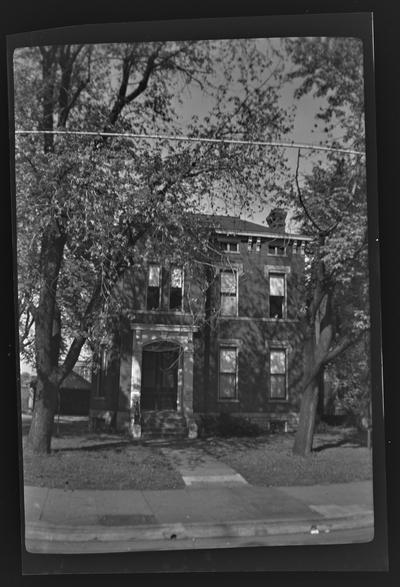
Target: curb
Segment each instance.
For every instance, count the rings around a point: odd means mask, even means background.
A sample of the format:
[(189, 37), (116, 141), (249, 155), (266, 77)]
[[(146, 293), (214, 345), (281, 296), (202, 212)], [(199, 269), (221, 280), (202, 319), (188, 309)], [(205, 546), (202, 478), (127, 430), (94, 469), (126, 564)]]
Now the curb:
[(98, 525), (75, 527), (71, 526), (49, 525), (43, 523), (31, 523), (26, 526), (25, 535), (25, 540), (37, 540), (55, 542), (82, 542), (97, 541), (101, 542), (159, 540), (173, 540), (211, 538), (223, 538), (269, 536), (275, 536), (293, 534), (310, 534), (327, 533), (338, 530), (346, 530), (360, 528), (373, 527), (373, 513), (367, 511), (366, 513), (343, 517), (320, 519), (322, 518), (312, 518), (305, 520), (248, 520), (244, 521), (211, 523), (207, 522), (197, 523), (180, 523), (160, 524), (153, 527), (146, 525), (140, 525), (125, 527), (114, 527), (110, 530)]

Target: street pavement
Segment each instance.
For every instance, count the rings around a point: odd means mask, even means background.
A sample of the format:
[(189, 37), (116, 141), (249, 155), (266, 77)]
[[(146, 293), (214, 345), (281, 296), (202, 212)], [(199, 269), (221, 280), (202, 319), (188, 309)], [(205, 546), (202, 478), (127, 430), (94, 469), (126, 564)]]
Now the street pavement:
[(180, 473), (185, 483), (185, 489), (151, 490), (72, 490), (25, 486), (25, 542), (28, 552), (50, 552), (54, 553), (181, 549), (196, 548), (211, 548), (210, 544), (231, 547), (252, 544), (274, 544), (347, 543), (346, 532), (355, 541), (367, 542), (373, 539), (373, 502), (371, 481), (338, 484), (290, 487), (268, 487), (252, 486), (234, 470), (203, 452), (189, 448), (180, 449), (164, 448), (165, 455)]

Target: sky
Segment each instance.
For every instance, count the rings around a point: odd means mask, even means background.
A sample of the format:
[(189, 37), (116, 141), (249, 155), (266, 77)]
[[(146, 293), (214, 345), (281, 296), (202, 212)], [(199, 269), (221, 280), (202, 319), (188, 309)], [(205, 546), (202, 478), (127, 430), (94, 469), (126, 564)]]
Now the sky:
[[(279, 89), (279, 97), (280, 106), (287, 111), (294, 109), (293, 127), (291, 132), (281, 137), (282, 142), (297, 143), (329, 146), (334, 139), (340, 140), (341, 130), (338, 126), (332, 136), (328, 137), (321, 122), (316, 119), (316, 113), (327, 105), (326, 98), (316, 98), (311, 94), (306, 95), (299, 99), (294, 99), (294, 93), (300, 82), (295, 80), (283, 84)], [(279, 56), (283, 57), (284, 70), (287, 74), (291, 69), (291, 63), (285, 51), (283, 39), (257, 39), (257, 43), (260, 50), (265, 51), (268, 56), (268, 66), (265, 70), (260, 72), (260, 83), (264, 76), (268, 77), (270, 71), (281, 63)], [(211, 104), (203, 93), (195, 86), (185, 93), (184, 107), (181, 111), (182, 121), (182, 135), (186, 134), (185, 122), (190, 119), (191, 114), (206, 115), (210, 108)], [(324, 160), (326, 153), (320, 151), (312, 152), (303, 150), (300, 169), (300, 180), (302, 172), (305, 173), (311, 169), (310, 162), (319, 158)], [(293, 182), (294, 180), (297, 160), (298, 150), (293, 148), (282, 148), (282, 155), (286, 157), (289, 169), (289, 173), (293, 174)], [(254, 210), (253, 214), (242, 217), (264, 224), (269, 210), (263, 211)], [(279, 51), (280, 55), (269, 51), (268, 44)], [(216, 76), (216, 82), (223, 82), (223, 79)], [(265, 147), (264, 154), (268, 157), (268, 147)], [(307, 154), (308, 158), (302, 157)]]

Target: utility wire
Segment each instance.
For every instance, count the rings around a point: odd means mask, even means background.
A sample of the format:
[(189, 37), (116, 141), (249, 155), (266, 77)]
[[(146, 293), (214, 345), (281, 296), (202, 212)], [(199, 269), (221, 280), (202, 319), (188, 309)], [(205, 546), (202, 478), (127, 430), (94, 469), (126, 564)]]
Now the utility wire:
[(365, 152), (349, 149), (323, 146), (313, 145), (305, 143), (292, 143), (273, 141), (269, 141), (230, 139), (223, 139), (200, 137), (195, 137), (153, 134), (124, 133), (108, 132), (84, 131), (77, 131), (55, 130), (51, 131), (45, 130), (15, 130), (16, 135), (30, 134), (35, 135), (47, 134), (60, 135), (84, 136), (107, 137), (117, 137), (131, 139), (141, 139), (178, 141), (223, 144), (251, 145), (258, 146), (266, 146), (284, 148), (291, 148), (320, 151), (337, 152), (350, 155), (358, 155), (365, 156)]

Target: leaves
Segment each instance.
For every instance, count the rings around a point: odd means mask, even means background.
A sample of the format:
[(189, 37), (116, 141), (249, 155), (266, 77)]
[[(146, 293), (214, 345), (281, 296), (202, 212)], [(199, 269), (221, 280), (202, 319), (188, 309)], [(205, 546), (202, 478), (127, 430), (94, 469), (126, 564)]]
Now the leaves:
[[(234, 145), (163, 141), (141, 141), (67, 135), (19, 135), (17, 139), (16, 160), (19, 294), (22, 313), (21, 334), (29, 302), (39, 303), (39, 294), (53, 296), (61, 309), (64, 340), (77, 339), (77, 349), (84, 339), (101, 340), (108, 327), (107, 318), (118, 314), (111, 293), (126, 269), (141, 260), (163, 253), (181, 264), (207, 253), (208, 232), (193, 213), (209, 208), (248, 211), (257, 203), (262, 206), (263, 193), (274, 189), (283, 174), (285, 164), (277, 151), (271, 151), (267, 160), (261, 150)], [(14, 61), (15, 89), (15, 118), (17, 128), (51, 130), (58, 127), (75, 130), (189, 134), (221, 138), (278, 138), (288, 127), (286, 114), (277, 101), (282, 68), (277, 61), (272, 68), (268, 43), (250, 40), (125, 43), (110, 45), (65, 45), (17, 50)], [(66, 237), (58, 280), (46, 294), (43, 289), (46, 278), (41, 271), (43, 236), (49, 223), (55, 223)]]
[[(288, 192), (295, 208), (294, 218), (300, 223), (304, 231), (314, 237), (308, 251), (310, 262), (307, 280), (309, 307), (308, 318), (310, 331), (314, 330), (319, 301), (325, 294), (330, 296), (332, 315), (330, 319), (334, 334), (327, 357), (339, 356), (339, 350), (348, 348), (348, 341), (356, 341), (369, 327), (368, 269), (367, 246), (367, 210), (365, 158), (358, 156), (343, 156), (339, 153), (329, 153), (325, 160), (315, 160), (315, 156), (299, 156), (294, 188)], [(286, 46), (295, 67), (288, 75), (289, 79), (300, 82), (295, 94), (297, 98), (307, 95), (323, 98), (317, 118), (326, 124), (325, 130), (327, 137), (331, 137), (335, 146), (363, 150), (365, 141), (362, 43), (356, 39), (346, 38), (303, 38), (286, 40)], [(340, 130), (342, 135), (340, 144), (336, 138)]]

